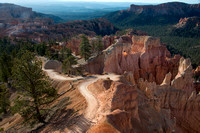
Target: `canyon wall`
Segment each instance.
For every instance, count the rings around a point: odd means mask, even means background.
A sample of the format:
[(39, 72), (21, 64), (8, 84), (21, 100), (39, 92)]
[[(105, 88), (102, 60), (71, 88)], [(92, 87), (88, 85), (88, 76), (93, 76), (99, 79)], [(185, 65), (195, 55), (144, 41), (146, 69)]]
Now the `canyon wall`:
[[(164, 79), (166, 74), (170, 72), (172, 73), (172, 77), (174, 78), (178, 72), (178, 69), (180, 56), (176, 56), (172, 57), (166, 47), (161, 44), (160, 45), (160, 40), (159, 38), (155, 38), (148, 36), (133, 36), (130, 43), (123, 43), (123, 38), (120, 38), (117, 43), (114, 44), (109, 47), (100, 55), (102, 60), (99, 60), (93, 59), (89, 62), (89, 66), (86, 66), (86, 70), (91, 73), (98, 73), (98, 74), (102, 73), (102, 68), (104, 73), (111, 73), (122, 74), (125, 72), (132, 72), (136, 81), (136, 83), (139, 78), (143, 78), (149, 81), (154, 81), (159, 84), (162, 83), (163, 79)], [(99, 71), (100, 69), (93, 70), (96, 68), (92, 67), (92, 66), (96, 64), (96, 62), (103, 62), (104, 65), (102, 66), (101, 71)]]
[(199, 103), (200, 96), (194, 87), (194, 81), (190, 59), (185, 59), (177, 54), (172, 58), (166, 47), (160, 43), (160, 39), (148, 36), (133, 36), (130, 43), (127, 43), (127, 37), (121, 37), (117, 42), (106, 49), (100, 55), (89, 60), (89, 64), (85, 66), (87, 71), (93, 73), (114, 73), (122, 75), (121, 80), (117, 82), (109, 80), (99, 80), (88, 87), (95, 94), (99, 101), (100, 105), (99, 111), (96, 117), (97, 119), (97, 124), (92, 128), (98, 133), (101, 129), (102, 123), (107, 123), (118, 132), (127, 133), (137, 132), (135, 133), (145, 132), (149, 133), (154, 132), (169, 133), (173, 132), (184, 133), (191, 132), (198, 133), (200, 130), (199, 124), (200, 124), (199, 116), (200, 118)]

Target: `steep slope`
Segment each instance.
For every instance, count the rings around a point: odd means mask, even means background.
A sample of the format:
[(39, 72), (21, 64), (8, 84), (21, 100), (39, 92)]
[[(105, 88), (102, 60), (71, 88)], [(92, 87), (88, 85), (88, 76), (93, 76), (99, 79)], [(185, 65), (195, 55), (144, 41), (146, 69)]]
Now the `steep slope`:
[(34, 19), (38, 17), (41, 18), (48, 18), (52, 19), (56, 22), (61, 21), (62, 19), (53, 15), (48, 15), (40, 13), (39, 13), (32, 11), (32, 8), (28, 8), (24, 7), (18, 5), (5, 3), (6, 4), (0, 3), (0, 12), (1, 12), (0, 16), (0, 20), (9, 21), (7, 22), (17, 20), (21, 21), (25, 19)]
[(180, 22), (175, 25), (174, 26), (174, 27), (171, 32), (171, 35), (177, 36), (188, 37), (200, 37), (200, 17), (191, 17), (187, 18), (181, 19), (178, 21)]
[[(161, 38), (161, 42), (167, 44), (167, 47), (172, 54), (179, 54), (184, 57), (191, 58), (192, 65), (196, 67), (196, 66), (200, 65), (199, 56), (200, 58), (199, 47), (199, 26), (198, 21), (196, 24), (197, 19), (193, 19), (200, 17), (200, 4), (189, 4), (177, 2), (172, 2), (156, 5), (146, 5), (142, 6), (136, 5), (131, 5), (129, 9), (115, 12), (106, 15), (105, 17), (109, 20), (116, 26), (122, 29), (128, 28), (132, 28), (146, 32), (151, 36), (156, 36)], [(186, 22), (185, 17), (191, 19), (188, 19), (188, 23), (182, 26), (184, 27), (174, 27), (180, 20), (180, 24)]]
[[(107, 20), (103, 18), (98, 18), (100, 19), (88, 20), (72, 21), (70, 22), (58, 24), (51, 24), (51, 25), (44, 23), (41, 22), (43, 21), (38, 21), (40, 22), (33, 25), (31, 24), (33, 23), (25, 23), (24, 26), (20, 25), (16, 25), (12, 27), (7, 30), (7, 34), (11, 37), (16, 37), (22, 39), (28, 39), (31, 41), (37, 42), (41, 42), (45, 41), (47, 42), (53, 40), (61, 40), (75, 36), (81, 34), (85, 34), (89, 36), (102, 35), (102, 36), (107, 35), (114, 34), (118, 29), (115, 27)], [(12, 34), (15, 33), (17, 34)]]
[[(165, 46), (160, 43), (160, 39), (148, 36), (134, 36), (130, 37), (128, 36), (124, 36), (119, 39), (114, 45), (112, 45), (105, 50), (104, 50), (102, 54), (95, 58), (90, 60), (88, 66), (87, 64), (86, 69), (91, 73), (113, 73), (122, 74), (125, 72), (132, 72), (134, 76), (135, 81), (136, 81), (140, 78), (144, 78), (146, 80), (150, 81), (154, 81), (159, 84), (162, 83), (163, 80), (168, 72), (169, 72), (173, 73), (172, 74), (174, 78), (177, 73), (178, 64), (180, 57), (181, 56), (177, 56), (173, 57), (171, 55)], [(122, 39), (126, 37), (126, 38), (130, 38), (130, 42), (127, 42)]]
[(0, 37), (4, 37), (7, 36), (13, 39), (15, 39), (13, 38), (29, 40), (35, 42), (39, 42), (57, 40), (61, 40), (75, 36), (81, 34), (85, 34), (90, 36), (101, 35), (103, 36), (106, 35), (114, 34), (118, 29), (112, 25), (109, 21), (103, 18), (96, 19), (90, 20), (77, 21), (73, 21), (65, 23), (55, 24), (57, 22), (61, 20), (60, 18), (52, 15), (50, 15), (39, 13), (32, 11), (32, 9), (12, 4), (0, 4)]
[(115, 12), (108, 14), (105, 17), (113, 23), (119, 26), (129, 26), (144, 25), (148, 25), (167, 24), (172, 24), (178, 22), (178, 20), (182, 17), (200, 16), (200, 4), (197, 4), (191, 5), (183, 3), (175, 2), (169, 2), (171, 3), (167, 3), (156, 5), (146, 5), (142, 6), (136, 5), (131, 5), (129, 9)]
[(100, 104), (96, 115), (97, 123), (89, 131), (89, 133), (95, 132), (96, 133), (100, 133), (107, 130), (110, 126), (110, 132), (135, 133), (139, 133), (143, 132), (148, 133), (156, 132), (165, 133), (177, 132), (184, 133), (191, 132), (198, 133), (200, 129), (199, 125), (200, 121), (198, 118), (200, 116), (199, 105), (198, 103), (200, 96), (194, 87), (192, 75), (192, 68), (190, 59), (185, 59), (179, 55), (171, 56), (169, 52), (163, 44), (161, 44), (159, 38), (156, 38), (148, 36), (132, 36), (132, 41), (128, 43), (126, 40), (122, 40), (125, 36), (120, 38), (117, 42), (105, 50), (104, 50), (102, 54), (90, 60), (87, 66), (85, 66), (88, 71), (92, 73), (115, 73), (123, 75), (120, 81), (116, 82), (109, 79), (105, 80), (98, 80), (89, 86), (90, 91), (96, 96)]

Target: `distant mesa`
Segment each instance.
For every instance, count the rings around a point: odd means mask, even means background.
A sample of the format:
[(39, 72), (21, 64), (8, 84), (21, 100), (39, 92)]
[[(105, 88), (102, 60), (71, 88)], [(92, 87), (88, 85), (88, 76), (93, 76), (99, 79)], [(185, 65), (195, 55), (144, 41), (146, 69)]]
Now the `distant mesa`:
[(105, 19), (106, 18), (111, 21), (111, 22), (120, 26), (127, 26), (146, 25), (166, 24), (173, 24), (177, 22), (178, 22), (179, 19), (185, 17), (200, 16), (200, 4), (189, 4), (177, 2), (168, 2), (170, 3), (166, 3), (157, 5), (131, 5), (129, 9), (115, 12), (105, 15)]

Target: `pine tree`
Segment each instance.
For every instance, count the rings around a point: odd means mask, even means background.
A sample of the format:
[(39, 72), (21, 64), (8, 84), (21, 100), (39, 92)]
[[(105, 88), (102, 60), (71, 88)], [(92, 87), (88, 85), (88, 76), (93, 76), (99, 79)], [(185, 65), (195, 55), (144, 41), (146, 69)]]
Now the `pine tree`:
[(41, 56), (44, 56), (46, 52), (47, 46), (47, 44), (46, 43), (43, 43), (39, 44), (35, 44), (34, 47), (36, 53)]
[(92, 49), (93, 53), (99, 54), (104, 48), (103, 41), (102, 43), (102, 38), (99, 36), (97, 36), (97, 39), (92, 41)]
[(64, 72), (70, 74), (70, 71), (73, 70), (72, 65), (78, 64), (77, 63), (76, 58), (75, 57), (71, 55), (72, 56), (67, 57), (63, 62), (63, 68)]
[(15, 101), (15, 104), (12, 111), (17, 112), (24, 118), (25, 122), (29, 122), (31, 125), (36, 123), (37, 122), (45, 123), (45, 116), (47, 112), (47, 104), (51, 103), (56, 97), (57, 93), (55, 89), (51, 85), (48, 78), (42, 70), (42, 63), (35, 57), (33, 53), (26, 51), (25, 51), (23, 55), (22, 54), (21, 59), (16, 59), (12, 70), (13, 76), (13, 85), (17, 90), (19, 94), (19, 95)]
[(73, 65), (77, 64), (77, 60), (76, 59), (72, 54), (71, 49), (69, 49), (65, 47), (61, 49), (61, 56), (63, 64), (63, 69), (64, 73), (66, 73), (70, 74), (70, 71), (73, 70), (72, 65)]
[(88, 60), (91, 55), (91, 46), (88, 39), (85, 35), (82, 35), (81, 38), (82, 38), (80, 46), (80, 55), (86, 59), (84, 60)]
[(5, 85), (3, 84), (1, 85), (0, 86), (0, 112), (4, 112), (2, 113), (6, 114), (8, 109), (9, 109), (10, 105), (9, 96), (9, 92)]
[(10, 56), (6, 53), (4, 51), (0, 57), (0, 81), (5, 82), (7, 83), (10, 76), (11, 76), (11, 72), (12, 62), (11, 56)]
[(61, 53), (59, 59), (62, 63), (66, 58), (67, 58), (71, 56), (72, 56), (72, 52), (71, 49), (64, 47), (63, 47), (60, 52)]

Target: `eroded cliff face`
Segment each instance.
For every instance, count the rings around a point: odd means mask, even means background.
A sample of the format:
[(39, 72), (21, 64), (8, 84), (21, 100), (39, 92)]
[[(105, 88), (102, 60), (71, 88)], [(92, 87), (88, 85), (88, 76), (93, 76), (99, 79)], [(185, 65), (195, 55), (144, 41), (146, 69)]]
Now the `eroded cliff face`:
[(116, 82), (109, 80), (99, 80), (88, 87), (96, 96), (99, 102), (99, 109), (96, 118), (98, 123), (92, 128), (96, 129), (95, 132), (99, 133), (101, 130), (102, 123), (107, 123), (117, 131), (114, 132), (130, 133), (137, 132), (135, 133), (145, 132), (149, 133), (153, 132), (170, 133), (174, 131), (182, 133), (191, 132), (198, 133), (200, 130), (200, 120), (198, 119), (200, 116), (199, 104), (200, 96), (194, 88), (193, 81), (192, 68), (190, 60), (177, 55), (172, 58), (166, 47), (161, 44), (159, 38), (155, 38), (148, 36), (132, 36), (132, 43), (124, 43), (123, 38), (119, 39), (117, 43), (104, 50), (102, 54), (90, 60), (88, 65), (86, 67), (89, 72), (94, 73), (112, 73), (121, 74), (122, 76), (120, 81)]
[(158, 5), (144, 5), (140, 6), (136, 5), (131, 5), (129, 9), (127, 11), (132, 13), (135, 14), (141, 14), (153, 16), (166, 15), (182, 15), (194, 13), (198, 13), (199, 11), (199, 4), (190, 5), (183, 3), (176, 2), (172, 2), (170, 3), (166, 3)]
[(136, 132), (140, 133), (141, 132), (151, 133), (152, 132), (158, 132), (169, 133), (173, 130), (174, 126), (174, 120), (170, 116), (170, 111), (162, 110), (154, 107), (153, 100), (148, 99), (148, 98), (135, 84), (134, 86), (120, 81), (116, 82), (109, 80), (99, 80), (91, 85), (89, 86), (89, 90), (93, 92), (97, 98), (99, 102), (99, 109), (96, 118), (97, 124), (88, 131), (90, 133), (94, 132), (99, 133), (103, 130), (105, 126), (102, 127), (102, 124), (107, 123), (113, 127), (109, 129), (115, 128), (117, 130), (111, 132), (131, 133)]
[[(104, 50), (102, 55), (100, 55), (102, 60), (91, 59), (89, 62), (90, 65), (85, 67), (87, 70), (92, 73), (102, 73), (102, 69), (104, 73), (111, 73), (122, 74), (125, 72), (132, 72), (134, 76), (136, 83), (139, 78), (143, 78), (146, 80), (150, 81), (154, 81), (159, 84), (162, 83), (163, 79), (164, 79), (166, 74), (170, 72), (172, 73), (172, 77), (174, 78), (178, 72), (178, 68), (180, 56), (176, 56), (172, 57), (166, 47), (160, 44), (160, 40), (159, 38), (155, 38), (148, 36), (133, 36), (130, 43), (123, 43), (123, 38), (120, 38), (117, 43), (112, 45), (108, 48)], [(93, 64), (96, 64), (93, 62), (103, 62), (103, 68), (101, 68), (101, 72), (99, 69), (94, 70)]]
[[(131, 133), (135, 132), (137, 133), (144, 132), (149, 133), (153, 132), (170, 133), (173, 131), (180, 133), (186, 133), (191, 132), (198, 133), (200, 130), (199, 123), (200, 125), (200, 119), (196, 119), (200, 117), (199, 105), (200, 95), (197, 95), (194, 90), (189, 96), (187, 90), (173, 88), (171, 80), (172, 74), (168, 73), (163, 81), (163, 82), (160, 86), (154, 82), (149, 82), (141, 78), (139, 79), (139, 83), (136, 85), (132, 85), (131, 80), (125, 78), (127, 76), (121, 77), (121, 81), (115, 82), (109, 79), (105, 80), (101, 79), (97, 81), (89, 86), (89, 90), (96, 96), (99, 102), (99, 108), (96, 117), (97, 124), (90, 130), (88, 132), (93, 132), (100, 133), (104, 129), (101, 125), (106, 123), (110, 125), (110, 130), (114, 128), (113, 132)], [(173, 81), (177, 79), (175, 78)]]

